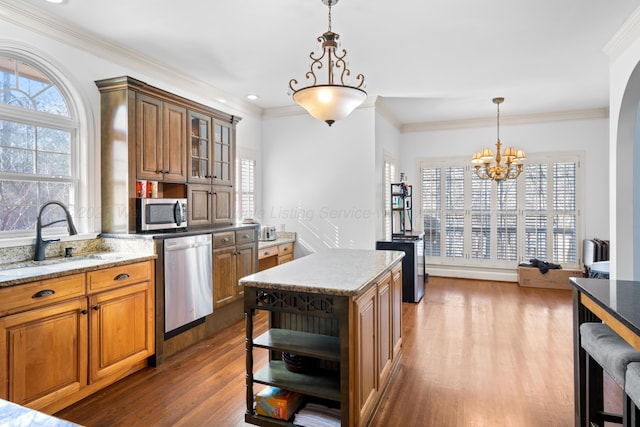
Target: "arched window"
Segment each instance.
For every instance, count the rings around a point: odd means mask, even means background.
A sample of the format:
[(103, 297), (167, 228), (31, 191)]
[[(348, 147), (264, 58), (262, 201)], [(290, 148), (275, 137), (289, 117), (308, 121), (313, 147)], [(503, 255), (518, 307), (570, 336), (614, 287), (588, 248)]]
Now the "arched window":
[[(79, 122), (76, 109), (69, 93), (52, 72), (34, 61), (17, 55), (0, 52), (0, 237), (27, 235), (33, 236), (39, 207), (48, 201), (55, 200), (62, 202), (73, 212), (77, 204), (79, 179), (78, 154)], [(63, 218), (61, 210), (48, 209), (43, 221), (48, 223)], [(65, 222), (55, 225), (66, 229)]]

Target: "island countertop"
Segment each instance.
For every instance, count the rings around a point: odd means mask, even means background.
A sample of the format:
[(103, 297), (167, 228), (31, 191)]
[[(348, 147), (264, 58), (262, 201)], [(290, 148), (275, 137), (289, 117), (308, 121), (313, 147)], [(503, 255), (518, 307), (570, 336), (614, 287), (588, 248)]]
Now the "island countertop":
[(280, 265), (240, 279), (240, 283), (246, 287), (294, 291), (323, 294), (353, 296), (361, 294), (372, 284), (375, 279), (387, 269), (401, 260), (404, 256), (404, 252), (400, 251), (366, 250), (350, 249), (333, 249), (305, 256), (288, 263)]

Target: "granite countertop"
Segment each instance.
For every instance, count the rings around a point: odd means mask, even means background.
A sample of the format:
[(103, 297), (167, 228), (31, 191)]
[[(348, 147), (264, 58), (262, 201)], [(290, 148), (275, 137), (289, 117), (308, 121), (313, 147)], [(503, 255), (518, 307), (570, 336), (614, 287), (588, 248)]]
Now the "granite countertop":
[(41, 261), (25, 261), (0, 265), (0, 288), (18, 285), (39, 280), (61, 277), (72, 274), (96, 270), (111, 267), (145, 261), (156, 258), (156, 254), (148, 254), (121, 252), (100, 252), (98, 253), (85, 254), (66, 258), (54, 258)]
[(345, 249), (333, 249), (305, 256), (284, 264), (245, 277), (239, 280), (246, 287), (294, 291), (323, 294), (353, 296), (361, 294), (372, 284), (375, 279), (387, 269), (401, 260), (405, 255), (403, 251), (364, 250)]
[(0, 425), (10, 427), (22, 427), (26, 426), (33, 427), (77, 427), (80, 425), (57, 418), (4, 400), (0, 398)]

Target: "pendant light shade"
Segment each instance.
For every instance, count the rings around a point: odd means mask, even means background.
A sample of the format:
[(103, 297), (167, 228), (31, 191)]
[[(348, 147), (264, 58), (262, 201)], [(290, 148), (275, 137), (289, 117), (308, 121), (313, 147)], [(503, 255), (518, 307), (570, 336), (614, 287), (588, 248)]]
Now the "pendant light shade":
[(330, 126), (334, 122), (345, 118), (366, 99), (367, 95), (365, 91), (354, 87), (335, 85), (320, 85), (303, 88), (297, 91), (292, 95), (295, 102), (307, 110), (310, 115), (319, 120), (327, 122)]

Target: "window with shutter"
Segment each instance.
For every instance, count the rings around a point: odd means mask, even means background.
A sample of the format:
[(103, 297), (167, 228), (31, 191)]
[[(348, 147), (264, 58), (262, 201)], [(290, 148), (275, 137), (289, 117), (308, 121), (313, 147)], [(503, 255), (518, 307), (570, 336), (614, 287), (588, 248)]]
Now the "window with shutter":
[(255, 185), (256, 161), (248, 158), (237, 158), (236, 176), (236, 217), (240, 223), (244, 218), (254, 218), (255, 213)]
[(580, 202), (578, 198), (580, 153), (556, 153), (552, 155), (533, 155), (528, 158), (523, 173), (518, 179), (498, 183), (479, 179), (466, 158), (427, 160), (421, 162), (421, 186), (423, 225), (425, 233), (425, 250), (430, 263), (477, 265), (500, 268), (515, 268), (518, 262), (527, 261), (534, 258), (561, 264), (566, 267), (576, 267), (579, 261), (578, 242), (582, 240), (579, 234), (579, 210)]
[(384, 163), (383, 191), (384, 197), (384, 204), (383, 208), (384, 214), (384, 240), (391, 240), (392, 236), (391, 221), (391, 184), (398, 181), (395, 164), (394, 160), (387, 156), (385, 156)]

